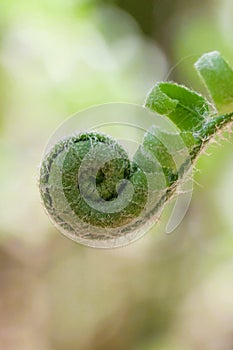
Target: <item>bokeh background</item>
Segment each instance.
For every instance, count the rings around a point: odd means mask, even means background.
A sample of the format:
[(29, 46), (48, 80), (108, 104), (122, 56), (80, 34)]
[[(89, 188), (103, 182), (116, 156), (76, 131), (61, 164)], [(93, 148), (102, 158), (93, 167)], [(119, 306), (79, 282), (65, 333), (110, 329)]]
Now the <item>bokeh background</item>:
[(199, 171), (195, 173), (195, 186), (191, 206), (181, 225), (170, 235), (164, 235), (165, 212), (159, 224), (139, 241), (121, 249), (111, 250), (97, 250), (81, 246), (66, 239), (53, 227), (42, 208), (37, 186), (40, 159), (49, 136), (67, 117), (86, 107), (105, 102), (130, 102), (142, 104), (148, 91), (157, 80), (171, 79), (206, 93), (193, 68), (193, 64), (200, 55), (211, 50), (219, 50), (233, 65), (233, 4), (231, 0), (145, 0), (43, 0), (39, 1), (21, 0), (1, 0), (0, 5), (0, 350), (7, 350), (233, 350), (233, 344), (233, 155), (232, 135), (227, 135), (208, 149), (208, 155), (203, 155), (197, 165)]

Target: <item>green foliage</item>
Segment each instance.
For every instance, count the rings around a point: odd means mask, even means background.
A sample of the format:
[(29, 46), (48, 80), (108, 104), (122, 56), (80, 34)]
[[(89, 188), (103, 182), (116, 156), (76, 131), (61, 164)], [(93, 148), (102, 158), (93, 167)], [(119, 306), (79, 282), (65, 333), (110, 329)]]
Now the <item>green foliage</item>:
[[(217, 115), (213, 105), (212, 111), (209, 107), (210, 104), (204, 97), (189, 89), (172, 82), (156, 84), (149, 94), (144, 105), (157, 113), (165, 115), (172, 120), (181, 131), (181, 135), (191, 151), (192, 160), (196, 158), (206, 141), (220, 129), (232, 121), (233, 107), (233, 72), (230, 66), (218, 52), (214, 51), (203, 55), (195, 64), (197, 71), (202, 78), (215, 104), (218, 113), (227, 113), (222, 115)], [(192, 135), (194, 139), (193, 144)]]
[(174, 83), (161, 82), (156, 85), (149, 94), (145, 104), (145, 106), (158, 113), (164, 115), (168, 116), (176, 125), (180, 130), (187, 130), (192, 131), (197, 128), (199, 128), (201, 124), (204, 120), (209, 111), (209, 107), (207, 101), (200, 95), (194, 92), (187, 88)]
[(227, 62), (222, 57), (219, 52), (212, 52), (205, 55), (200, 58), (195, 65), (198, 71), (206, 85), (209, 91), (215, 105), (219, 113), (229, 113), (233, 111), (233, 72), (231, 68)]

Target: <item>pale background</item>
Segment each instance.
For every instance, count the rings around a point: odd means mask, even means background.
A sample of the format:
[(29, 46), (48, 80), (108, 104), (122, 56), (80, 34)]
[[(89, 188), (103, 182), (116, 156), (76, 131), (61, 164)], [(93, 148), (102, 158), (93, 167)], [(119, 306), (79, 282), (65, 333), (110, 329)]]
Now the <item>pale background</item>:
[(200, 171), (195, 173), (195, 185), (191, 206), (181, 225), (169, 236), (164, 234), (165, 214), (160, 223), (142, 239), (122, 249), (103, 251), (80, 246), (63, 237), (52, 225), (42, 209), (37, 186), (39, 165), (46, 142), (55, 128), (69, 116), (86, 107), (105, 102), (130, 102), (142, 104), (149, 89), (157, 81), (169, 78), (206, 93), (192, 66), (196, 59), (205, 52), (218, 49), (233, 65), (232, 34), (233, 5), (231, 0), (184, 1), (126, 0), (99, 1), (91, 0), (44, 0), (37, 2), (26, 0), (1, 0), (0, 5), (0, 262), (0, 349), (9, 350), (194, 350), (233, 350), (233, 214), (233, 153), (232, 136), (224, 135), (226, 139), (208, 149), (209, 156), (203, 155), (197, 165)]

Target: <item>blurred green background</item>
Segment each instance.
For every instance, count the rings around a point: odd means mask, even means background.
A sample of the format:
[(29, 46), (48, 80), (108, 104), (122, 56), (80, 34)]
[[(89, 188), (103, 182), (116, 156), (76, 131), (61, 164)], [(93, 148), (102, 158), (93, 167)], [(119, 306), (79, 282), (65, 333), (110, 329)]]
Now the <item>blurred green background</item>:
[(228, 134), (208, 149), (209, 156), (203, 155), (197, 165), (199, 172), (195, 172), (195, 187), (191, 205), (185, 219), (172, 235), (164, 235), (164, 215), (158, 225), (140, 240), (124, 248), (113, 250), (96, 250), (78, 245), (65, 238), (53, 227), (42, 208), (37, 187), (39, 163), (47, 140), (56, 127), (69, 116), (86, 107), (101, 103), (121, 101), (142, 104), (148, 91), (157, 80), (171, 79), (206, 93), (193, 68), (193, 64), (200, 55), (211, 50), (219, 50), (233, 65), (233, 34), (232, 30), (233, 4), (232, 0), (148, 0), (144, 1), (134, 0), (52, 0), (30, 1), (1, 0), (0, 5), (0, 248), (0, 350), (7, 350), (226, 350), (233, 350), (233, 175), (232, 136)]

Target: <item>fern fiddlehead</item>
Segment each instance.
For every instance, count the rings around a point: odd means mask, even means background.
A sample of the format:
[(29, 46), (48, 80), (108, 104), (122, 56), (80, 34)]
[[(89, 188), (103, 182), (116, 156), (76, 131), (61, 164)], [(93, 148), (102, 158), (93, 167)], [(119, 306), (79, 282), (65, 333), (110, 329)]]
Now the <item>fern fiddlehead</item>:
[[(218, 52), (212, 52), (201, 57), (196, 64), (196, 68), (204, 82), (211, 96), (216, 109), (201, 95), (183, 86), (170, 82), (162, 82), (155, 85), (148, 95), (145, 103), (145, 107), (158, 114), (166, 116), (170, 120), (179, 128), (179, 132), (175, 134), (167, 133), (153, 124), (145, 134), (141, 144), (131, 160), (123, 147), (111, 137), (98, 132), (87, 132), (65, 138), (56, 143), (43, 159), (41, 164), (39, 185), (41, 195), (46, 211), (60, 230), (74, 240), (94, 246), (108, 246), (107, 241), (111, 242), (110, 247), (119, 245), (119, 238), (126, 236), (136, 230), (146, 230), (147, 222), (155, 221), (165, 204), (172, 198), (179, 184), (188, 172), (204, 147), (219, 129), (232, 122), (233, 114), (233, 72), (231, 68)], [(185, 152), (179, 162), (175, 160), (174, 154), (181, 152), (184, 148)], [(171, 147), (167, 147), (167, 137)]]

